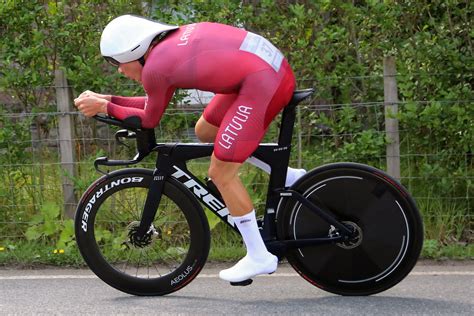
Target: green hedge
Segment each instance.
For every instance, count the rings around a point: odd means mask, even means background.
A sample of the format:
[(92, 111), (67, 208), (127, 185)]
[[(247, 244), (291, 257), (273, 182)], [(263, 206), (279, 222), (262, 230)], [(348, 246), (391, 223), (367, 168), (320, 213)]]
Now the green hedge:
[[(107, 93), (129, 95), (142, 93), (142, 89), (121, 76), (102, 60), (98, 49), (101, 30), (115, 16), (128, 13), (148, 16), (169, 23), (181, 24), (202, 21), (216, 21), (242, 27), (265, 36), (281, 49), (295, 70), (300, 88), (317, 87), (317, 93), (312, 103), (326, 107), (303, 106), (298, 130), (301, 134), (303, 166), (307, 168), (331, 161), (350, 160), (368, 163), (384, 168), (385, 145), (383, 109), (383, 56), (394, 56), (397, 62), (403, 182), (415, 195), (424, 215), (427, 237), (439, 244), (473, 243), (472, 196), (474, 130), (472, 32), (473, 2), (456, 0), (442, 1), (330, 1), (324, 0), (302, 1), (200, 1), (194, 0), (156, 1), (23, 1), (4, 1), (0, 7), (0, 92), (13, 98), (17, 105), (3, 108), (0, 117), (0, 166), (27, 165), (33, 162), (32, 151), (24, 144), (30, 141), (28, 126), (32, 125), (45, 134), (56, 125), (55, 119), (45, 120), (39, 115), (29, 116), (28, 120), (11, 120), (11, 112), (35, 113), (56, 111), (54, 93), (54, 69), (64, 68), (75, 95), (86, 89)], [(0, 184), (0, 208), (5, 219), (0, 236), (25, 236), (26, 227), (37, 226), (28, 234), (51, 240), (69, 241), (60, 233), (69, 227), (67, 223), (51, 233), (46, 226), (40, 226), (39, 214), (61, 220), (51, 202), (61, 205), (59, 192), (61, 171), (57, 168), (39, 167), (2, 167), (1, 175), (6, 181)], [(178, 114), (166, 117), (159, 131), (179, 137), (180, 130), (193, 123), (197, 117)], [(81, 166), (81, 172), (76, 182), (78, 188), (85, 186), (95, 175), (90, 168)], [(45, 150), (40, 154), (57, 162), (56, 155)], [(259, 202), (263, 197), (253, 186), (253, 198)], [(92, 161), (96, 154), (92, 149), (86, 156), (87, 161)], [(34, 190), (35, 185), (46, 189), (45, 180), (52, 189)], [(249, 174), (249, 183), (260, 177)], [(376, 102), (372, 105), (360, 106), (368, 102)]]

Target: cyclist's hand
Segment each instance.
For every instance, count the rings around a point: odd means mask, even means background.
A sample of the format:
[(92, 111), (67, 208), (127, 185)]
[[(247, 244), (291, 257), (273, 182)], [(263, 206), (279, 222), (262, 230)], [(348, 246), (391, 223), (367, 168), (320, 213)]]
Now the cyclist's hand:
[(98, 98), (104, 99), (108, 101), (111, 101), (111, 95), (105, 95), (101, 94), (88, 90), (86, 90), (79, 95), (77, 99), (80, 99), (86, 97), (90, 97), (92, 96)]
[(74, 100), (75, 105), (78, 109), (81, 112), (87, 117), (91, 117), (96, 115), (99, 113), (107, 113), (107, 106), (108, 100), (89, 95), (84, 95), (79, 97)]

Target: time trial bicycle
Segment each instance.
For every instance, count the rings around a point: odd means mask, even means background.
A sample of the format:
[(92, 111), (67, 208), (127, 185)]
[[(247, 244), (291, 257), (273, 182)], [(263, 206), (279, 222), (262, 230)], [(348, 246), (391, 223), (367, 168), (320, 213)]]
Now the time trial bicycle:
[[(400, 282), (413, 268), (419, 256), (423, 240), (423, 227), (421, 218), (413, 199), (401, 184), (381, 170), (362, 164), (346, 162), (323, 165), (308, 172), (289, 187), (284, 186), (289, 161), (296, 106), (313, 93), (313, 89), (294, 91), (293, 98), (283, 111), (278, 144), (260, 144), (253, 156), (267, 163), (271, 168), (263, 220), (259, 221), (262, 236), (269, 251), (281, 259), (285, 257), (299, 275), (312, 284), (323, 290), (342, 295), (369, 295), (383, 291)], [(210, 229), (201, 203), (238, 233), (228, 209), (212, 181), (201, 181), (187, 169), (187, 162), (194, 159), (211, 156), (214, 144), (174, 143), (156, 143), (154, 130), (141, 128), (139, 119), (133, 118), (122, 121), (109, 117), (96, 116), (99, 121), (125, 128), (116, 132), (116, 139), (121, 143), (125, 137), (136, 139), (138, 152), (132, 160), (110, 160), (104, 156), (95, 160), (95, 168), (105, 174), (91, 184), (79, 201), (75, 218), (75, 231), (78, 247), (86, 263), (97, 276), (112, 287), (132, 295), (165, 295), (181, 289), (192, 281), (204, 267), (210, 248)], [(157, 152), (156, 169), (127, 168), (107, 173), (100, 170), (101, 166), (127, 166), (137, 164), (152, 152)], [(246, 285), (252, 282), (248, 280), (234, 285)]]

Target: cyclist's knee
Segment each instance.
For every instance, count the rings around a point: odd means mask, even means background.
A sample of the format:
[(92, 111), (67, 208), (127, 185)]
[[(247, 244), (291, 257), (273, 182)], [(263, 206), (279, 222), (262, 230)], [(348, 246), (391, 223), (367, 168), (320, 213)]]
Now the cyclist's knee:
[(218, 129), (218, 127), (216, 127), (209, 123), (201, 116), (195, 126), (195, 133), (200, 142), (214, 142)]
[(211, 162), (208, 172), (209, 176), (217, 186), (225, 186), (232, 182), (238, 175), (238, 171), (241, 164), (239, 163), (229, 162), (220, 160), (213, 155)]

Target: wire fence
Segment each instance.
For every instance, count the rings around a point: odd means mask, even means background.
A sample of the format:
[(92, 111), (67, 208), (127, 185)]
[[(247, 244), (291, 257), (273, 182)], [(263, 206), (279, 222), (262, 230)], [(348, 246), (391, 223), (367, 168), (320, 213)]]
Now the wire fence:
[[(112, 159), (128, 159), (136, 154), (134, 147), (127, 148), (116, 143), (114, 136), (116, 129), (86, 118), (77, 112), (70, 109), (65, 111), (16, 113), (0, 112), (0, 170), (3, 180), (0, 184), (0, 242), (24, 239), (27, 228), (47, 219), (53, 224), (62, 221), (65, 208), (75, 209), (79, 197), (99, 175), (93, 168), (93, 160), (99, 156), (108, 156)], [(420, 139), (420, 133), (413, 132), (415, 127), (402, 123), (398, 127), (399, 149), (397, 159), (400, 171), (399, 179), (413, 195), (423, 213), (426, 225), (433, 226), (434, 234), (445, 229), (458, 240), (473, 241), (473, 187), (474, 171), (471, 150), (452, 150), (457, 147), (446, 142), (443, 124), (424, 133), (424, 139)], [(365, 163), (386, 170), (388, 154), (386, 148), (391, 145), (386, 127), (386, 100), (335, 104), (323, 104), (316, 98), (299, 106), (291, 165), (309, 170), (323, 164), (340, 161), (349, 161)], [(157, 142), (197, 142), (193, 127), (210, 96), (192, 93), (196, 98), (168, 110), (156, 131)], [(242, 168), (242, 177), (254, 200), (258, 210), (263, 211), (268, 175), (247, 164)], [(471, 106), (474, 100), (420, 100), (396, 102), (400, 112), (406, 113), (411, 106), (422, 112), (436, 104), (446, 108), (454, 105)], [(204, 158), (190, 164), (189, 168), (203, 179), (206, 175), (209, 161)], [(62, 139), (60, 120), (66, 117), (71, 120), (72, 135), (71, 139)], [(275, 142), (278, 134), (279, 119), (275, 119), (265, 138), (265, 142)], [(64, 162), (61, 147), (64, 141), (71, 143), (74, 161)], [(65, 200), (65, 182), (69, 183), (73, 193), (73, 200)], [(154, 168), (154, 157), (148, 157), (140, 166)], [(472, 136), (474, 127), (468, 123), (468, 130), (458, 131)], [(41, 87), (54, 96), (56, 87)], [(456, 222), (463, 222), (462, 227), (456, 229)], [(455, 228), (447, 228), (450, 222)]]

